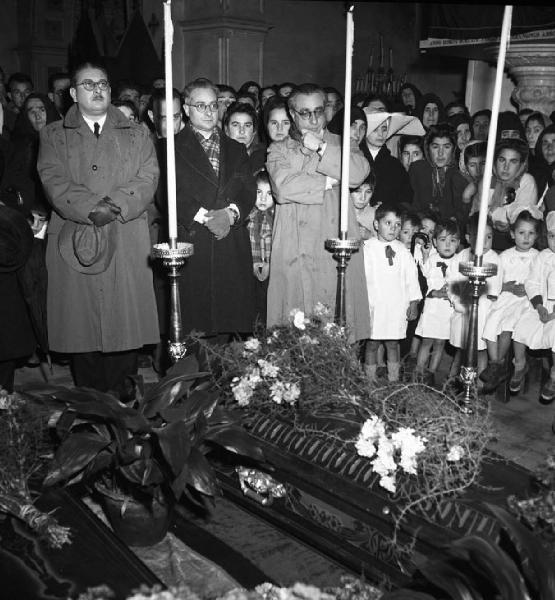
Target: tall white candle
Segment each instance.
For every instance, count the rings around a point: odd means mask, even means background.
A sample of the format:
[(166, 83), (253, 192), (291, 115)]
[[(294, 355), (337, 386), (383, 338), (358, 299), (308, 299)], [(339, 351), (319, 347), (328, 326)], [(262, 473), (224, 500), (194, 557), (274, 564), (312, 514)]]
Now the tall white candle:
[(165, 93), (166, 115), (167, 179), (168, 209), (168, 226), (170, 247), (177, 248), (177, 226), (176, 193), (175, 157), (174, 142), (173, 117), (173, 84), (172, 61), (173, 29), (171, 14), (171, 0), (164, 0), (164, 40), (165, 62)]
[(340, 236), (345, 239), (347, 238), (349, 203), (349, 170), (350, 148), (351, 94), (352, 70), (352, 61), (354, 37), (354, 32), (353, 13), (354, 5), (351, 5), (347, 12), (346, 39), (346, 55), (345, 78), (344, 107), (344, 116), (342, 150), (341, 189), (340, 222)]
[(499, 111), (505, 60), (507, 46), (509, 41), (512, 15), (512, 6), (505, 6), (502, 27), (498, 58), (494, 91), (491, 110), (492, 112), (488, 136), (485, 168), (482, 184), (482, 191), (480, 201), (479, 220), (475, 248), (475, 255), (480, 258), (483, 254), (483, 250), (489, 203), (491, 181)]

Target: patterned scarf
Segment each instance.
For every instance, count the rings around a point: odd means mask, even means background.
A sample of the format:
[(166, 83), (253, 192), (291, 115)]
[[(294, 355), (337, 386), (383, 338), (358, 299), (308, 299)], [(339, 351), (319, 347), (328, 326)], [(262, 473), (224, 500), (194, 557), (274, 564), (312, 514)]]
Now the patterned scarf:
[(219, 175), (220, 159), (220, 135), (217, 128), (214, 129), (210, 137), (206, 138), (199, 132), (193, 128), (193, 131), (206, 154), (216, 175)]
[(253, 262), (269, 262), (271, 253), (273, 224), (274, 211), (274, 207), (268, 209), (264, 211), (259, 210), (256, 206), (249, 215), (248, 227), (252, 253)]

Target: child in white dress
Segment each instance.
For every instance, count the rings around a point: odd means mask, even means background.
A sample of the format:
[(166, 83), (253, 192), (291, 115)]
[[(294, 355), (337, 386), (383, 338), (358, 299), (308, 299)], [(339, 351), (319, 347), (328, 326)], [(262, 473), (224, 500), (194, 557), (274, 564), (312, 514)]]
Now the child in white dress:
[(448, 269), (457, 251), (460, 241), (460, 232), (456, 222), (448, 219), (438, 221), (433, 238), (433, 249), (422, 265), (422, 272), (427, 282), (427, 292), (422, 313), (415, 333), (422, 338), (417, 357), (417, 370), (422, 373), (427, 369), (433, 378), (440, 363), (445, 345), (450, 336), (450, 324), (453, 308), (448, 296)]
[(555, 400), (555, 257), (555, 212), (551, 211), (546, 217), (547, 241), (548, 247), (539, 253), (532, 263), (529, 275), (525, 282), (525, 289), (530, 302), (529, 306), (516, 323), (513, 335), (515, 354), (515, 369), (521, 370), (526, 368), (526, 348), (535, 349), (550, 349), (553, 357), (553, 365), (550, 372), (550, 377), (542, 389), (539, 401), (544, 404), (549, 404)]
[[(451, 377), (458, 374), (462, 359), (462, 349), (466, 347), (471, 301), (472, 303), (472, 289), (467, 277), (461, 274), (459, 270), (459, 265), (464, 262), (473, 262), (479, 216), (477, 212), (469, 220), (467, 227), (466, 241), (471, 245), (455, 255), (448, 268), (449, 296), (454, 308), (450, 323), (450, 334), (449, 341), (457, 350), (450, 372)], [(487, 283), (482, 289), (478, 307), (478, 375), (487, 365), (486, 343), (483, 339), (483, 332), (486, 315), (492, 303), (497, 297), (500, 292), (501, 285), (499, 275), (487, 279)], [(499, 260), (496, 252), (491, 249), (493, 234), (493, 226), (490, 218), (488, 217), (483, 248), (483, 262), (498, 264)]]
[[(486, 318), (483, 336), (486, 341), (489, 360), (488, 367), (481, 373), (480, 378), (484, 383), (484, 392), (492, 391), (509, 377), (503, 364), (510, 347), (515, 324), (530, 305), (524, 284), (529, 275), (533, 259), (538, 255), (538, 251), (533, 247), (538, 235), (543, 213), (533, 208), (529, 210), (522, 210), (511, 225), (510, 233), (515, 245), (500, 254), (499, 259), (498, 275), (502, 278), (502, 289), (498, 298), (491, 306)], [(515, 362), (515, 369), (509, 385), (512, 394), (518, 394), (526, 372), (526, 363)]]
[(402, 226), (398, 208), (386, 206), (382, 204), (376, 210), (374, 226), (378, 237), (369, 239), (364, 242), (364, 262), (371, 319), (371, 333), (366, 345), (366, 371), (371, 382), (376, 379), (378, 347), (384, 342), (387, 353), (387, 372), (389, 381), (397, 381), (399, 377), (400, 362), (399, 341), (406, 336), (407, 322), (416, 318), (418, 301), (422, 298), (418, 282), (417, 268), (413, 258), (405, 246), (396, 239)]

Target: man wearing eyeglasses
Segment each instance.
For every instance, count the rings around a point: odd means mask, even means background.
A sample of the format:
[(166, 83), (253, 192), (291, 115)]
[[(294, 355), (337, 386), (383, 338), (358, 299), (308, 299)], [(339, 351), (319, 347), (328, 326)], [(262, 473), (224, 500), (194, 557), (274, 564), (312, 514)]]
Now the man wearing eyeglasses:
[(194, 243), (195, 250), (180, 278), (183, 327), (185, 333), (194, 329), (202, 331), (214, 342), (225, 342), (233, 332), (246, 333), (252, 331), (254, 314), (254, 294), (251, 249), (246, 220), (255, 202), (256, 190), (245, 146), (227, 137), (218, 126), (218, 88), (208, 79), (197, 79), (186, 86), (183, 92), (184, 109), (189, 121), (175, 137), (178, 231), (180, 240)]
[(159, 331), (151, 271), (148, 266), (150, 242), (147, 220), (147, 208), (152, 203), (158, 180), (159, 169), (153, 144), (148, 131), (144, 127), (131, 122), (116, 108), (110, 105), (111, 93), (106, 69), (98, 65), (86, 62), (72, 73), (70, 91), (74, 103), (67, 112), (63, 121), (57, 121), (41, 130), (38, 169), (48, 197), (54, 208), (47, 232), (46, 262), (49, 280), (47, 300), (49, 344), (51, 350), (71, 355), (72, 371), (76, 385), (118, 392), (125, 398), (126, 377), (137, 372), (137, 350), (144, 345), (159, 343)]
[[(341, 158), (341, 138), (327, 130), (325, 110), (326, 94), (322, 88), (313, 84), (303, 84), (294, 89), (287, 101), (294, 121), (289, 136), (270, 145), (266, 164), (276, 199), (268, 297), (268, 326), (283, 325), (289, 321), (291, 310), (297, 308), (311, 316), (317, 303), (322, 303), (333, 309), (335, 305), (337, 275), (335, 262), (331, 254), (325, 250), (325, 240), (339, 237)], [(362, 252), (356, 252), (351, 259), (346, 273), (346, 310), (347, 324), (353, 341), (369, 337), (370, 325)], [(358, 187), (370, 173), (369, 163), (353, 141), (350, 152), (349, 186)], [(349, 202), (349, 238), (359, 238), (353, 206)]]

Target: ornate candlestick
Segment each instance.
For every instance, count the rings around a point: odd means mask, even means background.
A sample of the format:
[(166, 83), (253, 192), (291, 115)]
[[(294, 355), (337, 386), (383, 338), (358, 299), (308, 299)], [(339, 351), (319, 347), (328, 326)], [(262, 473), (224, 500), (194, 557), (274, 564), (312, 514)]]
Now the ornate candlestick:
[(325, 249), (333, 253), (333, 257), (337, 262), (337, 268), (338, 274), (336, 291), (335, 320), (337, 325), (344, 326), (346, 322), (345, 301), (345, 275), (348, 264), (353, 252), (358, 251), (361, 243), (360, 239), (347, 239), (346, 234), (342, 231), (342, 237), (329, 239), (325, 240)]
[(481, 289), (486, 283), (486, 278), (496, 275), (497, 271), (497, 265), (490, 263), (482, 264), (482, 256), (476, 256), (474, 262), (464, 262), (459, 265), (459, 270), (461, 274), (468, 277), (472, 287), (472, 302), (470, 312), (468, 330), (463, 363), (461, 367), (459, 376), (465, 388), (461, 409), (463, 412), (472, 413), (471, 391), (477, 376), (478, 348), (478, 306), (481, 293)]
[(152, 258), (161, 259), (163, 265), (168, 271), (168, 276), (170, 280), (170, 327), (168, 347), (170, 356), (172, 361), (176, 362), (184, 356), (186, 352), (186, 348), (183, 338), (178, 280), (181, 268), (185, 265), (186, 261), (194, 252), (194, 247), (192, 243), (178, 242), (174, 246), (166, 243), (153, 245)]

